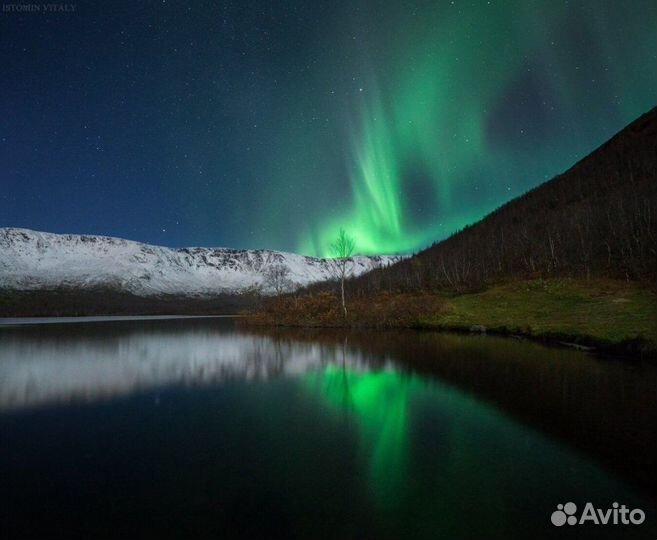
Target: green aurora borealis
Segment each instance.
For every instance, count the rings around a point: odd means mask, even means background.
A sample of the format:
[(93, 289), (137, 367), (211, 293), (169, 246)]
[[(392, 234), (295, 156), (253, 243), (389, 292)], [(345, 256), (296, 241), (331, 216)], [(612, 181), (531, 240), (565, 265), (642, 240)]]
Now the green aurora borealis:
[[(624, 37), (622, 42), (612, 39), (621, 35), (606, 31), (611, 13), (602, 7), (577, 21), (586, 20), (579, 40), (562, 34), (574, 12), (567, 2), (508, 2), (461, 3), (424, 9), (422, 26), (400, 28), (401, 40), (390, 45), (398, 51), (380, 55), (393, 60), (370, 72), (366, 92), (358, 93), (356, 122), (349, 136), (349, 165), (350, 199), (319, 220), (298, 246), (302, 252), (327, 255), (327, 248), (340, 225), (352, 232), (362, 253), (406, 252), (420, 248), (474, 221), (498, 205), (572, 164), (581, 154), (576, 151), (603, 142), (594, 135), (583, 134), (566, 118), (579, 107), (593, 109), (586, 101), (593, 99), (601, 113), (617, 118), (619, 128), (654, 103), (655, 64), (640, 77), (628, 78), (624, 58), (640, 59), (635, 51), (654, 51), (654, 36), (641, 32)], [(534, 103), (514, 102), (514, 85), (533, 85)], [(418, 222), (413, 191), (419, 189), (429, 216)], [(614, 89), (617, 102), (605, 104), (595, 85)], [(497, 122), (518, 126), (517, 133), (494, 134)], [(550, 126), (549, 112), (559, 111), (559, 127)], [(579, 46), (587, 50), (587, 61), (570, 49)], [(589, 119), (581, 123), (589, 128), (597, 123)], [(604, 73), (600, 80), (594, 80), (600, 70)], [(532, 82), (533, 70), (541, 71)], [(486, 196), (475, 196), (480, 189)], [(637, 96), (637, 101), (622, 98)], [(505, 118), (504, 114), (521, 116)]]
[(407, 2), (359, 0), (269, 2), (264, 0), (175, 2), (118, 0), (110, 3), (95, 2), (68, 14), (7, 13), (0, 20), (0, 48), (3, 58), (0, 151), (3, 169), (0, 225), (66, 233), (103, 234), (169, 246), (217, 246), (277, 249), (324, 256), (340, 225), (355, 237), (359, 253), (411, 252), (441, 239), (569, 167), (655, 104), (657, 93), (656, 1), (620, 2), (616, 0), (414, 0)]

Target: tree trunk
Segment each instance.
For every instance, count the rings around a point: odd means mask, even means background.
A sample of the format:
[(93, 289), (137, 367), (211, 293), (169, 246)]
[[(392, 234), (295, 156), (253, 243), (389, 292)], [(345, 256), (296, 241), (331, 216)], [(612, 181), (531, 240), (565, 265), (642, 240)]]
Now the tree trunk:
[(342, 304), (344, 316), (345, 320), (347, 317), (347, 310), (345, 302), (344, 281), (344, 272), (341, 279), (341, 292)]

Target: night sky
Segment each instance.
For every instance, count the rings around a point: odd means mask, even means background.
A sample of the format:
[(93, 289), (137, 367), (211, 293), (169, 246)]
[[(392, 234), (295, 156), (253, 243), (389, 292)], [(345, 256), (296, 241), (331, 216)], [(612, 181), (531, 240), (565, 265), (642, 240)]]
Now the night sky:
[(657, 102), (657, 2), (608, 0), (374, 1), (123, 1), (71, 2), (74, 11), (51, 13), (19, 12), (12, 1), (0, 3), (0, 226), (16, 226), (55, 232), (105, 234), (169, 246), (197, 245), (279, 249), (323, 255), (341, 225), (356, 238), (358, 251), (365, 253), (411, 252), (442, 238), (565, 169)]

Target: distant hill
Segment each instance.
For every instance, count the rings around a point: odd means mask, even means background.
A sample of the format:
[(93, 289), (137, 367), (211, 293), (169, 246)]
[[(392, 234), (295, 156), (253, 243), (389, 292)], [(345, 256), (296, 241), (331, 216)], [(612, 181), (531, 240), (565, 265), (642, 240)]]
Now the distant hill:
[(349, 289), (362, 295), (383, 290), (449, 289), (463, 291), (514, 279), (565, 277), (605, 277), (632, 280), (655, 280), (657, 274), (657, 107), (639, 118), (566, 172), (502, 206), (478, 222), (408, 259), (386, 269), (374, 271), (351, 281)]

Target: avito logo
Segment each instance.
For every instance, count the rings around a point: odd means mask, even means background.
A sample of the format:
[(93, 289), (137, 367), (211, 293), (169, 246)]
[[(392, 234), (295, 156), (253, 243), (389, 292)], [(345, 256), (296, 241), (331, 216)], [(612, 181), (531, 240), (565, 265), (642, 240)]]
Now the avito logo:
[(611, 508), (604, 510), (599, 508), (595, 508), (591, 502), (587, 502), (579, 518), (577, 516), (577, 505), (571, 501), (567, 503), (557, 505), (557, 510), (551, 514), (551, 521), (554, 526), (573, 525), (591, 523), (597, 525), (605, 525), (609, 524), (616, 525), (641, 525), (645, 520), (645, 513), (640, 509), (631, 509), (614, 501)]

